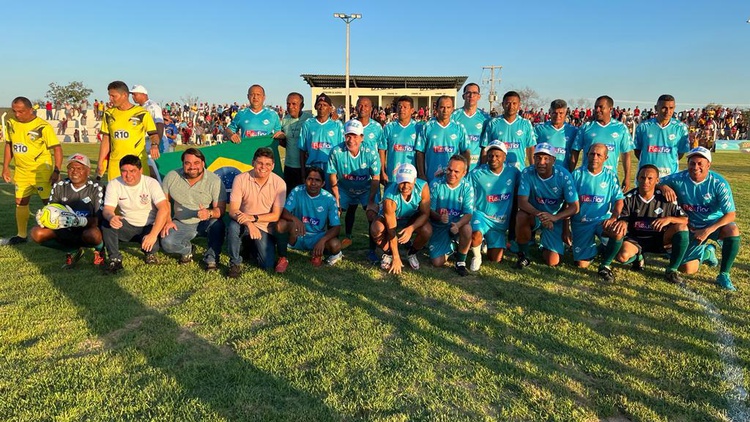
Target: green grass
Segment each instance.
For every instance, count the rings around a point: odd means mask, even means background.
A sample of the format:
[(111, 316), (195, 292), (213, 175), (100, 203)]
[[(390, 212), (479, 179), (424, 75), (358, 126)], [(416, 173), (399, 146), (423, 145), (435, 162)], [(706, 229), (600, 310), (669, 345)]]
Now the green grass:
[[(660, 280), (666, 260), (652, 256), (643, 275), (617, 267), (615, 285), (601, 285), (593, 271), (572, 268), (569, 257), (560, 268), (550, 269), (536, 263), (521, 273), (511, 268), (514, 257), (498, 265), (485, 265), (477, 275), (459, 279), (450, 268), (431, 268), (423, 257), (423, 270), (392, 277), (365, 263), (364, 215), (360, 215), (354, 247), (346, 251), (347, 259), (334, 269), (310, 267), (307, 255), (292, 253), (290, 270), (281, 277), (249, 268), (238, 281), (223, 278), (228, 258), (222, 255), (222, 274), (204, 274), (196, 263), (179, 267), (175, 259), (161, 254), (158, 267), (145, 267), (135, 244), (125, 248), (125, 271), (117, 276), (104, 276), (92, 267), (90, 252), (73, 272), (60, 270), (63, 252), (31, 244), (0, 248), (0, 268), (6, 276), (0, 280), (0, 420), (379, 420), (388, 421), (417, 420), (590, 420), (676, 421), (726, 420), (729, 405), (715, 328), (701, 307), (684, 291)], [(748, 243), (745, 239), (732, 277), (740, 292), (730, 295), (712, 286), (716, 268), (704, 268), (689, 280), (689, 287), (712, 302), (719, 310), (736, 343), (737, 363), (746, 374), (750, 364)], [(745, 155), (717, 154), (714, 167), (732, 181), (741, 231), (749, 227), (745, 211), (750, 203), (750, 178)], [(0, 236), (14, 235), (12, 186), (3, 183), (0, 193)], [(96, 158), (96, 146), (83, 145), (76, 149)], [(75, 150), (65, 145), (66, 156)]]

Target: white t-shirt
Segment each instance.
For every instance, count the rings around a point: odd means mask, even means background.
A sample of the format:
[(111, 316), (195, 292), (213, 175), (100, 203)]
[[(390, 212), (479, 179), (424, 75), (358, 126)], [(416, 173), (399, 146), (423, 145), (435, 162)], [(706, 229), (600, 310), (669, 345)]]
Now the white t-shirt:
[(163, 191), (159, 183), (156, 179), (146, 176), (141, 176), (139, 183), (133, 186), (126, 185), (121, 176), (109, 182), (106, 191), (104, 205), (119, 208), (119, 214), (130, 224), (137, 227), (143, 227), (154, 222), (157, 211), (155, 206), (166, 199)]

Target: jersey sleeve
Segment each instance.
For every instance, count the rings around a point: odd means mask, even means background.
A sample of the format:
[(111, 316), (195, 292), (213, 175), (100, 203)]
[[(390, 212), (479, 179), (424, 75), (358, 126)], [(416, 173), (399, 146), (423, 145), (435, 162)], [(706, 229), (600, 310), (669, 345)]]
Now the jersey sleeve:
[(102, 134), (109, 135), (109, 127), (108, 122), (110, 118), (109, 113), (109, 111), (105, 111), (104, 114), (101, 119), (100, 133)]
[(326, 170), (326, 174), (337, 174), (337, 170), (336, 168), (338, 160), (338, 153), (337, 155), (338, 148), (333, 149), (331, 152), (328, 160), (328, 164)]
[(439, 186), (437, 182), (438, 179), (436, 179), (431, 182), (429, 186), (430, 200), (430, 209), (433, 211), (437, 211), (437, 191)]
[(104, 206), (117, 207), (118, 203), (118, 196), (120, 189), (120, 183), (117, 179), (113, 179), (115, 180), (110, 181), (107, 187), (104, 199)]
[(273, 111), (273, 122), (271, 134), (278, 132), (281, 130), (281, 121), (277, 113)]
[(531, 147), (537, 144), (537, 140), (538, 138), (535, 130), (530, 121), (526, 120), (525, 123), (528, 127), (528, 128), (525, 132), (525, 138), (524, 142), (526, 148)]
[(92, 204), (95, 211), (99, 211), (102, 210), (104, 203), (104, 187), (98, 183), (94, 183), (90, 198)]
[(149, 112), (146, 112), (143, 116), (143, 122), (145, 131), (149, 134), (153, 134), (157, 132), (156, 126), (153, 118)]
[(464, 215), (469, 214), (473, 214), (475, 206), (474, 189), (472, 185), (469, 181), (466, 181), (465, 186), (463, 198), (462, 208), (462, 212)]
[(294, 188), (290, 193), (287, 198), (284, 207), (287, 211), (296, 216), (297, 216), (294, 211), (295, 211), (297, 204), (297, 197), (298, 189)]
[(531, 176), (531, 172), (522, 171), (519, 177), (518, 196), (529, 196), (531, 191), (531, 181), (529, 180)]
[(624, 125), (622, 127), (620, 145), (620, 153), (626, 153), (632, 151), (634, 148), (632, 139), (630, 133)]
[(381, 164), (379, 155), (376, 149), (369, 152), (370, 153), (369, 168), (371, 176), (375, 177), (379, 177), (381, 168)]
[(470, 141), (466, 130), (464, 125), (458, 122), (456, 122), (459, 128), (459, 152), (462, 153), (470, 149)]
[(340, 218), (337, 205), (334, 197), (330, 196), (328, 202), (328, 207), (327, 205), (328, 213), (328, 226), (330, 227), (341, 226)]
[(584, 131), (585, 126), (581, 126), (578, 130), (574, 139), (571, 145), (571, 150), (574, 151), (581, 151), (583, 143), (583, 139)]
[[(306, 140), (308, 136), (308, 126), (305, 121), (302, 125), (298, 142), (298, 148), (300, 151), (307, 152)], [(230, 124), (230, 128), (231, 130), (231, 126)]]
[(416, 140), (414, 149), (416, 151), (424, 153), (425, 152), (426, 144), (426, 124), (422, 125), (417, 132)]
[(690, 149), (689, 132), (685, 124), (680, 122), (679, 125), (680, 129), (679, 134), (679, 139), (677, 143), (678, 154), (683, 154), (687, 153)]
[(559, 170), (561, 174), (563, 187), (563, 194), (564, 198), (567, 203), (572, 203), (578, 201), (579, 199), (576, 188), (573, 181), (573, 178), (569, 172), (560, 166), (557, 170)]
[(736, 211), (735, 205), (732, 192), (728, 182), (722, 177), (718, 177), (716, 188), (716, 196), (719, 204), (723, 213), (725, 214)]
[(151, 178), (147, 176), (147, 186), (150, 195), (152, 199), (152, 204), (156, 205), (167, 199), (166, 198), (164, 192), (156, 179)]
[(643, 140), (644, 135), (645, 137), (645, 123), (640, 123), (636, 128), (634, 137), (633, 142), (633, 146), (635, 150), (642, 150), (644, 145)]
[(238, 123), (240, 119), (240, 114), (241, 113), (237, 112), (234, 117), (231, 121), (229, 125), (227, 127), (232, 133), (236, 133), (239, 128), (239, 124)]
[(64, 184), (64, 180), (61, 180), (54, 184), (51, 188), (49, 199), (48, 203), (61, 203), (62, 194), (61, 193), (62, 188)]
[(392, 127), (392, 123), (388, 123), (385, 127), (381, 136), (379, 140), (378, 139), (377, 148), (379, 150), (387, 150), (388, 149), (386, 140), (390, 133)]
[(492, 125), (491, 123), (494, 119), (487, 119), (483, 124), (482, 133), (481, 131), (480, 140), (480, 146), (481, 148), (485, 148), (489, 143), (490, 133)]

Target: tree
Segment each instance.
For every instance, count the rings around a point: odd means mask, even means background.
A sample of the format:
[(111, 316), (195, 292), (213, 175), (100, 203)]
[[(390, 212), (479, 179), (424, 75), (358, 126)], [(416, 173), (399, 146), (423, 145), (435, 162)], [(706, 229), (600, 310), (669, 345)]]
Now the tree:
[(93, 90), (84, 86), (83, 82), (77, 81), (73, 81), (64, 86), (53, 82), (49, 84), (49, 89), (45, 95), (45, 97), (56, 103), (66, 103), (78, 104), (87, 99), (92, 94)]
[(189, 93), (184, 96), (180, 97), (180, 101), (181, 100), (183, 104), (192, 105), (192, 104), (196, 104), (200, 101), (198, 96), (191, 96), (193, 95)]
[(537, 109), (543, 107), (545, 100), (541, 98), (539, 94), (533, 89), (527, 86), (519, 89), (514, 90), (519, 94), (521, 102), (521, 106), (525, 109)]

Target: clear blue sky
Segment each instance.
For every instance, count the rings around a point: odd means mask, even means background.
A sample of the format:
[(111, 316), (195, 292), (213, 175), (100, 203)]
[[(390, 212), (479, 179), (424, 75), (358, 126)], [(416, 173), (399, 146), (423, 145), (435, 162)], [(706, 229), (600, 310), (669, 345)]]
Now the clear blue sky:
[(266, 88), (268, 104), (283, 104), (287, 92), (300, 91), (309, 101), (310, 89), (298, 75), (306, 73), (344, 74), (345, 23), (332, 17), (333, 12), (361, 13), (364, 18), (351, 23), (351, 74), (381, 75), (468, 76), (469, 81), (482, 82), (482, 66), (503, 65), (499, 92), (529, 86), (546, 99), (594, 98), (607, 93), (621, 106), (651, 106), (662, 92), (676, 95), (678, 109), (714, 102), (750, 107), (750, 23), (750, 3), (741, 0), (660, 2), (648, 1), (462, 1), (323, 0), (186, 2), (111, 2), (42, 0), (30, 3), (13, 2), (3, 6), (0, 70), (0, 104), (8, 105), (14, 96), (23, 95), (33, 100), (43, 98), (50, 81), (64, 84), (78, 79), (94, 90), (92, 98), (106, 98), (106, 85), (114, 79), (145, 86), (155, 101), (177, 101), (188, 94), (210, 102), (246, 102), (247, 86), (257, 82)]

